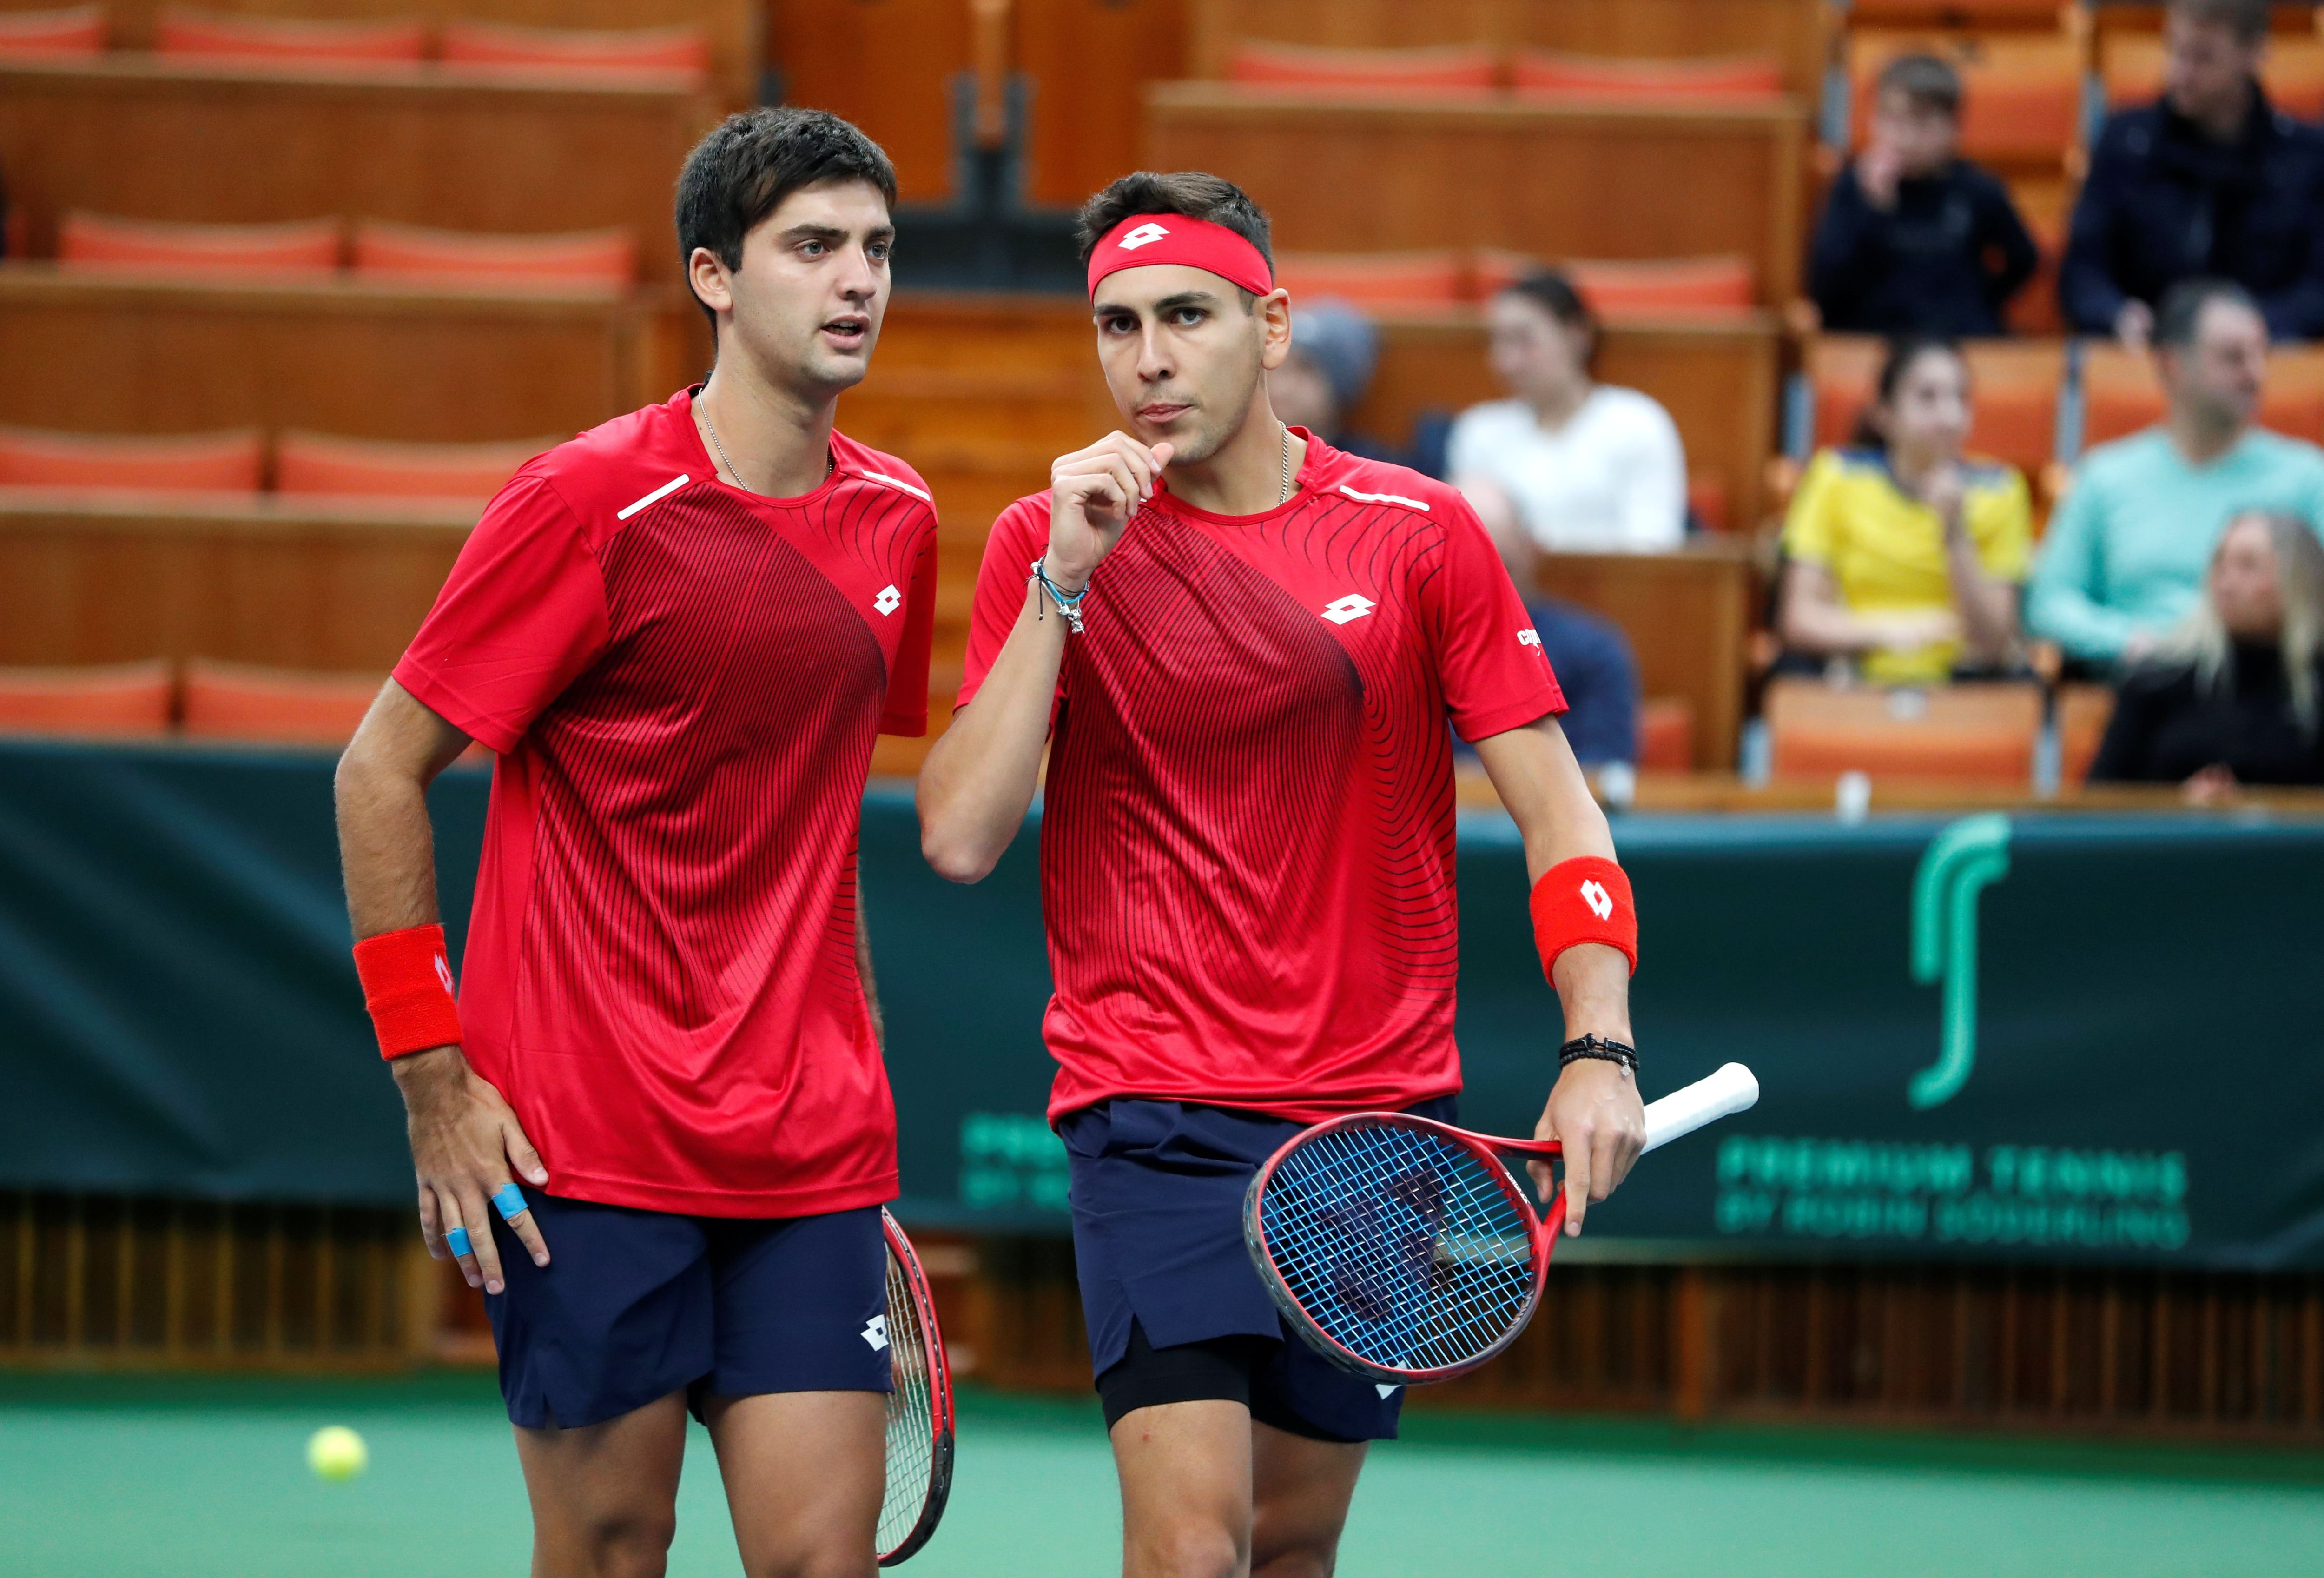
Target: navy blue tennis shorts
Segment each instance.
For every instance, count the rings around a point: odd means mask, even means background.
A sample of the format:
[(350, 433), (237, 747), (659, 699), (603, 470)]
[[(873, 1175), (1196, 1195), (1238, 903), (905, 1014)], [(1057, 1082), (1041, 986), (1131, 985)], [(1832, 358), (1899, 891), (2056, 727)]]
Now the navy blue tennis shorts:
[[(1260, 1114), (1168, 1101), (1117, 1097), (1065, 1116), (1057, 1127), (1070, 1157), (1070, 1192), (1078, 1274), (1095, 1374), (1111, 1421), (1125, 1406), (1230, 1395), (1202, 1380), (1220, 1368), (1189, 1349), (1205, 1343), (1213, 1354), (1248, 1355), (1233, 1399), (1247, 1401), (1254, 1418), (1314, 1439), (1353, 1442), (1395, 1437), (1403, 1393), (1334, 1367), (1284, 1326), (1250, 1260), (1242, 1234), (1243, 1196), (1259, 1164), (1307, 1125)], [(1456, 1104), (1448, 1095), (1407, 1109), (1419, 1115), (1451, 1122)], [(1146, 1375), (1125, 1383), (1125, 1372), (1140, 1367)]]
[(501, 1385), (512, 1424), (530, 1428), (580, 1426), (612, 1419), (678, 1390), (699, 1418), (705, 1398), (808, 1390), (890, 1391), (892, 1382), (886, 1333), (886, 1249), (878, 1206), (814, 1216), (759, 1221), (674, 1214), (557, 1197), (529, 1187), (522, 1190), (551, 1257), (540, 1268), (497, 1214), (493, 1224), (506, 1289), (486, 1300), (499, 1355)]

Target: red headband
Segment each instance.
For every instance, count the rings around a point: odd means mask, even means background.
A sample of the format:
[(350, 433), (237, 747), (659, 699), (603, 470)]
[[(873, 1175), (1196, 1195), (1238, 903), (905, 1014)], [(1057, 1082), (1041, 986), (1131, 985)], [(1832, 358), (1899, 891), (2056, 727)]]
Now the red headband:
[(1270, 268), (1262, 253), (1245, 237), (1216, 223), (1176, 214), (1133, 215), (1118, 223), (1093, 248), (1088, 269), (1088, 288), (1093, 299), (1102, 279), (1120, 270), (1161, 264), (1183, 264), (1213, 272), (1255, 295), (1266, 295), (1275, 289)]

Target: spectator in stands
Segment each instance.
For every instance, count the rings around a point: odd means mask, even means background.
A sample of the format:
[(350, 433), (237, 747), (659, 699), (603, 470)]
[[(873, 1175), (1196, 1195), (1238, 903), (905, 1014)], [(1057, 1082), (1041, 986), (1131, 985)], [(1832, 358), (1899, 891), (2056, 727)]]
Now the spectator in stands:
[(2324, 547), (2309, 523), (2294, 516), (2253, 512), (2231, 521), (2210, 563), (2203, 596), (2190, 617), (2158, 642), (2151, 657), (2126, 673), (2089, 777), (2096, 780), (2181, 781), (2199, 803), (2225, 798), (2240, 783), (2324, 785), (2324, 728), (2319, 728), (2319, 690), (2324, 690)]
[[(1503, 561), (1521, 595), (1570, 708), (1559, 722), (1578, 761), (1586, 766), (1637, 762), (1640, 682), (1632, 649), (1620, 626), (1571, 604), (1547, 595), (1537, 587), (1541, 550), (1530, 534), (1513, 519), (1489, 528)], [(1456, 750), (1474, 754), (1456, 734)]]
[(1683, 537), (1687, 504), (1684, 456), (1675, 424), (1657, 401), (1637, 391), (1597, 384), (1590, 374), (1599, 330), (1596, 319), (1570, 282), (1558, 273), (1544, 271), (1524, 275), (1496, 296), (1488, 308), (1490, 359), (1495, 373), (1516, 398), (1473, 407), (1455, 420), (1448, 443), (1448, 477), (1471, 501), (1490, 531), (1518, 525), (1544, 549), (1573, 551), (1650, 550), (1674, 548)]
[(1327, 299), (1310, 304), (1295, 304), (1292, 315), (1292, 346), (1283, 364), (1268, 374), (1268, 398), (1279, 420), (1305, 429), (1334, 448), (1367, 458), (1405, 463), (1393, 447), (1348, 429), (1348, 419), (1368, 391), (1378, 362), (1379, 337), (1371, 319), (1341, 300)]
[(1794, 498), (1782, 540), (1786, 559), (1779, 628), (1788, 651), (1817, 660), (1853, 660), (1867, 678), (1884, 684), (1941, 684), (1960, 669), (1988, 672), (2009, 668), (2018, 660), (2018, 595), (2031, 560), (2031, 514), (2026, 484), (2014, 467), (1965, 457), (1971, 410), (1969, 369), (1953, 342), (1931, 337), (1892, 341), (1879, 376), (1876, 403), (1864, 414), (1854, 444), (1814, 457)]
[(2257, 69), (2269, 28), (2269, 0), (2172, 0), (2165, 15), (2166, 61), (2163, 95), (2157, 104), (2112, 115), (2098, 140), (2075, 213), (2059, 284), (2064, 316), (2080, 331), (2114, 335), (2128, 346), (2144, 346), (2151, 336), (2161, 300), (2174, 281), (2203, 276), (2230, 279), (2252, 293), (2277, 339), (2310, 339), (2324, 334), (2324, 134), (2273, 109), (2258, 82)]
[(2249, 510), (2273, 510), (2324, 523), (2324, 453), (2311, 444), (2259, 429), (2255, 423), (2265, 372), (2268, 335), (2256, 303), (2241, 287), (2218, 280), (2182, 281), (2164, 295), (2154, 328), (2156, 359), (2169, 409), (2163, 423), (2089, 452), (2051, 525), (2030, 586), (2026, 620), (2035, 635), (2055, 641), (2078, 663), (2102, 665), (2137, 660), (2193, 606), (2218, 535), (2230, 517)]
[(1835, 181), (1812, 245), (1810, 291), (1827, 330), (1969, 337), (2002, 334), (2002, 309), (2037, 268), (2038, 252), (2000, 180), (1959, 155), (1961, 81), (1952, 65), (1930, 54), (1910, 54), (1889, 62), (1877, 78), (1868, 143)]

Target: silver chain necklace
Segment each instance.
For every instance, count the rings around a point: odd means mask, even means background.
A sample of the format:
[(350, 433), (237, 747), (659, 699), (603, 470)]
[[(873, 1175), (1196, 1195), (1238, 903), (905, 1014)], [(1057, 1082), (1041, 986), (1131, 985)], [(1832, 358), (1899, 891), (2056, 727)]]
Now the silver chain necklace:
[(1278, 422), (1280, 435), (1281, 457), (1280, 490), (1278, 506), (1290, 499), (1292, 490), (1287, 424)]
[[(694, 408), (700, 415), (704, 428), (719, 459), (724, 465), (734, 485), (747, 493), (755, 493), (743, 483), (733, 465), (724, 450), (706, 409), (697, 404)], [(827, 448), (825, 477), (828, 478), (833, 471), (835, 463)]]

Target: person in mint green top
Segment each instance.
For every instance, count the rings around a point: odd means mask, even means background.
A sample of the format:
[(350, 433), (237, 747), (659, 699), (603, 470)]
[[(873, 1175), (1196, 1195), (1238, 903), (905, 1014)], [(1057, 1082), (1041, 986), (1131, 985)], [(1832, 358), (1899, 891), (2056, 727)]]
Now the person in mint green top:
[(2169, 409), (2162, 424), (2093, 450), (2083, 459), (2042, 546), (2029, 589), (2026, 623), (2035, 636), (2056, 641), (2070, 659), (2098, 666), (2136, 660), (2194, 606), (2218, 538), (2231, 518), (2253, 510), (2293, 514), (2324, 530), (2324, 449), (2255, 426), (2265, 370), (2268, 334), (2257, 308), (2241, 287), (2214, 280), (2190, 280), (2172, 288), (2157, 314), (2153, 342)]

